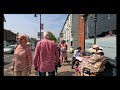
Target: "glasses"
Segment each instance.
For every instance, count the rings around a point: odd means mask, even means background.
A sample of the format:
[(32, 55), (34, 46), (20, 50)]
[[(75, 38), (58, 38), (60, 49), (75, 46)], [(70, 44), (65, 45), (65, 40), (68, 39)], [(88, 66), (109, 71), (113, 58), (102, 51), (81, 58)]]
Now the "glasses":
[(16, 38), (19, 40), (24, 40), (21, 38)]

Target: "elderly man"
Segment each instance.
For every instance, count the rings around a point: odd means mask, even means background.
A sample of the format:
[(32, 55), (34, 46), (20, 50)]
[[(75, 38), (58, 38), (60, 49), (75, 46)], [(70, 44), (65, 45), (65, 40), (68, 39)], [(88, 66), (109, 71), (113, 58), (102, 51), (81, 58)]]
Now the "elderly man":
[(40, 41), (37, 43), (34, 55), (34, 62), (35, 70), (36, 70), (38, 71), (40, 76), (46, 76), (46, 72), (48, 72), (48, 76), (55, 76), (55, 65), (57, 65), (59, 61), (59, 53), (57, 47), (57, 46), (54, 41), (52, 41), (50, 40), (52, 33), (48, 31), (46, 31), (47, 32), (44, 32), (43, 36), (45, 38), (41, 41)]

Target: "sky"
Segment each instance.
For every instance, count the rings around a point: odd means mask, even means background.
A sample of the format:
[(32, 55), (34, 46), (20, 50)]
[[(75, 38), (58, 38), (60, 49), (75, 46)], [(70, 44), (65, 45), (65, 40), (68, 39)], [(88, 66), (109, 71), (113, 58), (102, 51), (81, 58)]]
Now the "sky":
[[(4, 29), (10, 30), (14, 33), (18, 33), (17, 32), (25, 34), (31, 38), (34, 38), (39, 39), (37, 35), (38, 35), (38, 31), (39, 33), (40, 31), (40, 14), (37, 14), (37, 17), (34, 17), (34, 14), (4, 14), (6, 21), (4, 24)], [(47, 31), (51, 31), (56, 37), (57, 38), (58, 38), (61, 31), (68, 15), (69, 14), (41, 14), (41, 23), (43, 23), (44, 24), (43, 29), (42, 31), (41, 29), (41, 32)]]

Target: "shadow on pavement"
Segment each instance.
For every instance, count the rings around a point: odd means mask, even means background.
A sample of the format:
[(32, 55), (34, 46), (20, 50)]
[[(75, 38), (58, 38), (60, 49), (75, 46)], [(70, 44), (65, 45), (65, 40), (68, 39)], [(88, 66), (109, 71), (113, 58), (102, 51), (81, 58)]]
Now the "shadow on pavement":
[(66, 71), (58, 73), (58, 76), (73, 76), (75, 75), (72, 75), (76, 73), (72, 71)]

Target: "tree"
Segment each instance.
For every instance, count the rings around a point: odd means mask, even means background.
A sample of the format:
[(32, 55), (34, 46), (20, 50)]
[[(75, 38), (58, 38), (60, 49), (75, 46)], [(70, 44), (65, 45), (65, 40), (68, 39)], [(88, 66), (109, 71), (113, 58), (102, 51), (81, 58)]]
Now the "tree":
[(50, 40), (54, 40), (55, 42), (57, 40), (55, 36), (52, 34), (51, 35)]

